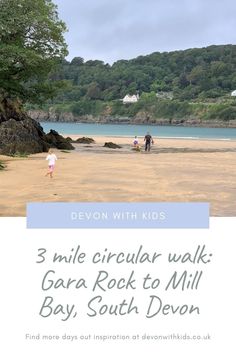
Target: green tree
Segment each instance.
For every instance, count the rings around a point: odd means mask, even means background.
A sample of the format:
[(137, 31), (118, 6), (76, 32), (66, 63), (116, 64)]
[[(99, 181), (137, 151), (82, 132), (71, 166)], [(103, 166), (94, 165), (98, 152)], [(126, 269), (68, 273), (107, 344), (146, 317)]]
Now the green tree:
[(1, 90), (0, 93), (2, 97), (18, 98), (22, 101), (39, 101), (53, 94), (55, 85), (46, 80), (49, 74), (52, 70), (56, 62), (61, 62), (61, 60), (67, 53), (67, 48), (62, 34), (66, 31), (66, 25), (58, 18), (57, 7), (53, 4), (51, 0), (0, 0), (0, 86)]
[(84, 64), (84, 59), (81, 57), (76, 57), (72, 59), (71, 64), (72, 65), (74, 65), (79, 66)]
[(196, 65), (191, 71), (187, 78), (191, 85), (192, 84), (196, 84), (200, 82), (203, 78), (205, 78), (206, 73), (203, 67), (199, 65)]
[(89, 86), (88, 84), (87, 94), (86, 96), (90, 99), (99, 99), (101, 96), (101, 91), (98, 84), (96, 82), (92, 82)]

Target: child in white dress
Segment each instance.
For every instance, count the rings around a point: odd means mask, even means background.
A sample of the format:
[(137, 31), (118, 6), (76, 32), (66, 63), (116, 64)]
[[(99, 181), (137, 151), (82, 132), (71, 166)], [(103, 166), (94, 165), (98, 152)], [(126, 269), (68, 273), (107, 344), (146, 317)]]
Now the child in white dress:
[(53, 150), (49, 150), (48, 154), (46, 158), (46, 159), (48, 162), (48, 171), (45, 176), (45, 177), (49, 175), (50, 175), (50, 179), (51, 178), (53, 177), (53, 173), (55, 166), (55, 164), (57, 159), (56, 155), (51, 151)]

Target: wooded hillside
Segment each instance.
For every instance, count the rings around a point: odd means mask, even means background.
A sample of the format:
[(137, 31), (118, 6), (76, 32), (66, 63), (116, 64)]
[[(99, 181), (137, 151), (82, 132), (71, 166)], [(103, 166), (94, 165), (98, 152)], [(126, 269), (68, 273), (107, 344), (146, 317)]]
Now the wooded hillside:
[[(53, 107), (58, 112), (71, 112), (77, 116), (91, 114), (95, 116), (102, 115), (108, 115), (133, 116), (143, 112), (154, 118), (167, 118), (191, 116), (209, 119), (231, 120), (236, 118), (236, 108), (234, 100), (230, 96), (231, 92), (236, 89), (236, 45), (215, 45), (204, 48), (198, 48), (179, 51), (161, 53), (157, 52), (130, 60), (120, 60), (111, 65), (98, 60), (90, 60), (86, 62), (80, 57), (76, 57), (70, 62), (64, 60), (59, 69), (50, 78), (54, 81), (64, 80), (65, 86), (53, 100), (47, 102), (43, 108)], [(124, 106), (120, 100), (127, 94), (137, 94), (141, 97), (138, 103)]]

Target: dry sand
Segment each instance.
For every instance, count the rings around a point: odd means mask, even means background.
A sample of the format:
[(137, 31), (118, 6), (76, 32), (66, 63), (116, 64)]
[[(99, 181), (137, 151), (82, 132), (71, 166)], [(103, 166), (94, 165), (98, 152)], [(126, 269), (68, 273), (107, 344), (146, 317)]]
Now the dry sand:
[[(140, 152), (133, 151), (131, 146), (132, 138), (105, 137), (95, 137), (96, 144), (89, 145), (76, 144), (76, 150), (69, 153), (54, 150), (58, 157), (54, 178), (44, 177), (47, 167), (45, 159), (46, 153), (32, 155), (26, 158), (11, 158), (4, 156), (0, 156), (0, 160), (6, 161), (6, 169), (0, 172), (0, 216), (25, 216), (27, 202), (63, 202), (90, 201), (102, 202), (107, 201), (152, 202), (171, 201), (190, 202), (211, 202), (211, 216), (236, 216), (236, 141), (219, 141), (172, 139), (156, 139), (150, 153)], [(122, 149), (113, 150), (102, 147), (105, 141), (111, 141), (121, 145)]]

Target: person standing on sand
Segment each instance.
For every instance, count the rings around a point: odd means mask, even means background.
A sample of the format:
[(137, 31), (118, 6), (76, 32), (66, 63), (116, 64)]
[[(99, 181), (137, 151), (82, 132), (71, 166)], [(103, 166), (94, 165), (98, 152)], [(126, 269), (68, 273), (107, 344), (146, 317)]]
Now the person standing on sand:
[(57, 158), (55, 154), (53, 153), (51, 149), (50, 149), (46, 158), (46, 159), (48, 162), (48, 171), (45, 176), (46, 178), (49, 174), (51, 179), (53, 177), (53, 173), (55, 166), (55, 165)]
[(145, 151), (146, 151), (150, 152), (151, 146), (151, 144), (155, 143), (154, 142), (152, 137), (148, 131), (144, 138), (145, 144)]

